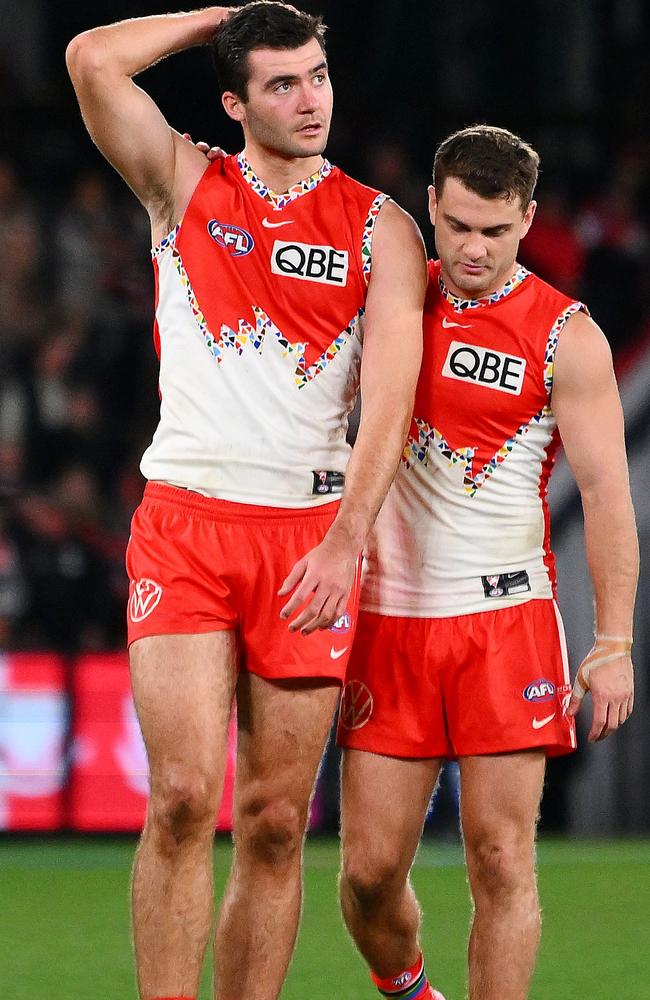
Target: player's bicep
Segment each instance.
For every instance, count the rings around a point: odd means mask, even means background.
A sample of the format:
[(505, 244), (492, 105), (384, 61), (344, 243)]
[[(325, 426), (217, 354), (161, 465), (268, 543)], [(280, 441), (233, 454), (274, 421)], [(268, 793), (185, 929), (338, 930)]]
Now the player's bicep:
[(97, 147), (122, 176), (145, 206), (149, 207), (158, 200), (173, 195), (175, 167), (175, 143), (173, 133), (157, 105), (132, 79), (116, 70), (103, 56), (101, 43), (94, 38), (81, 35), (71, 42), (66, 53), (66, 61), (87, 130)]
[(387, 202), (383, 207), (376, 224), (373, 242), (373, 262), (367, 297), (362, 368), (362, 390), (364, 394), (378, 381), (391, 386), (393, 390), (410, 394), (415, 385), (422, 357), (422, 316), (427, 280), (426, 257), (421, 234), (412, 219), (392, 202)]
[(620, 475), (626, 468), (623, 415), (608, 342), (599, 327), (584, 314), (577, 314), (569, 320), (559, 340), (555, 359), (552, 406), (567, 457), (582, 493), (620, 481)]

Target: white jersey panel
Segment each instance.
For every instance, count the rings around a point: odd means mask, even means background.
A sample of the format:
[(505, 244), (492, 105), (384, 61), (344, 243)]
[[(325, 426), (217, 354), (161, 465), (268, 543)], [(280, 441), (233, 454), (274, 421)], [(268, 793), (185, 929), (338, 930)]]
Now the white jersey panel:
[[(368, 544), (364, 564), (363, 609), (396, 616), (443, 617), (494, 610), (534, 598), (552, 598), (552, 587), (544, 557), (545, 522), (540, 483), (556, 422), (549, 410), (539, 420), (535, 420), (517, 440), (506, 458), (485, 481), (471, 473), (471, 458), (450, 452), (444, 441), (432, 428), (428, 433), (426, 461), (413, 460), (401, 465)], [(508, 593), (498, 595), (499, 581), (486, 582), (486, 578), (496, 578), (509, 573)], [(493, 593), (488, 598), (486, 585)]]
[(192, 309), (191, 290), (180, 262), (171, 246), (157, 257), (159, 278), (158, 326), (161, 332), (160, 382), (162, 416), (152, 442), (142, 458), (141, 469), (146, 479), (167, 481), (226, 500), (284, 507), (307, 507), (337, 500), (337, 494), (314, 495), (314, 473), (318, 470), (345, 470), (351, 450), (345, 439), (348, 415), (353, 406), (358, 387), (361, 354), (362, 316), (352, 317), (334, 357), (312, 381), (299, 385), (295, 376), (297, 364), (295, 345), (289, 345), (270, 317), (256, 308), (256, 325), (242, 321), (237, 331), (220, 330), (220, 360), (217, 365), (211, 348), (215, 341)]

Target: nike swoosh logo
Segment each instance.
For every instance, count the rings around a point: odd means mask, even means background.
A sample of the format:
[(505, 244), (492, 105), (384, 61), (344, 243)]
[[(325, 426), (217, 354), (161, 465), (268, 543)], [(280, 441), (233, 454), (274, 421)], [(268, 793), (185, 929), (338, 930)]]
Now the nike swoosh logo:
[(551, 715), (542, 719), (533, 718), (532, 725), (533, 729), (537, 730), (542, 728), (552, 721), (555, 718), (556, 712), (553, 712)]
[(294, 220), (290, 220), (282, 221), (275, 223), (271, 222), (265, 217), (262, 221), (263, 227), (271, 229), (278, 228), (288, 225), (293, 223)]
[(457, 327), (457, 328), (470, 329), (472, 325), (466, 325), (455, 322), (450, 320), (445, 316), (442, 321), (443, 328), (447, 329)]
[(330, 653), (330, 657), (334, 660), (336, 660), (346, 653), (348, 648), (347, 646), (337, 651), (334, 647), (331, 647)]

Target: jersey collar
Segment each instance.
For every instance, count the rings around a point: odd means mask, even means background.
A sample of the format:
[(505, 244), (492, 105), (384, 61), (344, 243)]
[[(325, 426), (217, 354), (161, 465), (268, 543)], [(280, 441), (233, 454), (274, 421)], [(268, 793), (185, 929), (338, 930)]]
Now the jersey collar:
[(525, 267), (520, 266), (513, 276), (498, 290), (487, 296), (476, 299), (463, 299), (452, 293), (446, 286), (441, 274), (438, 279), (441, 292), (443, 296), (453, 307), (457, 311), (476, 308), (492, 304), (501, 300), (514, 291), (531, 273)]
[(315, 189), (332, 172), (333, 168), (329, 161), (325, 160), (319, 170), (309, 177), (297, 183), (286, 192), (279, 194), (267, 187), (257, 176), (242, 152), (237, 155), (237, 163), (245, 181), (252, 189), (256, 193), (276, 210), (280, 210), (299, 197)]

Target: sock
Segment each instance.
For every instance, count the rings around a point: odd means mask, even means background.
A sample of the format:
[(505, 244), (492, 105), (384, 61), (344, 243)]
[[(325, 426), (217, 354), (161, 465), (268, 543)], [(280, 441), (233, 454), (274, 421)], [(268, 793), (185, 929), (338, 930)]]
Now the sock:
[(414, 965), (400, 973), (386, 978), (381, 978), (371, 970), (371, 978), (381, 994), (393, 1000), (424, 1000), (431, 995), (430, 987), (426, 976), (423, 957), (421, 952)]

